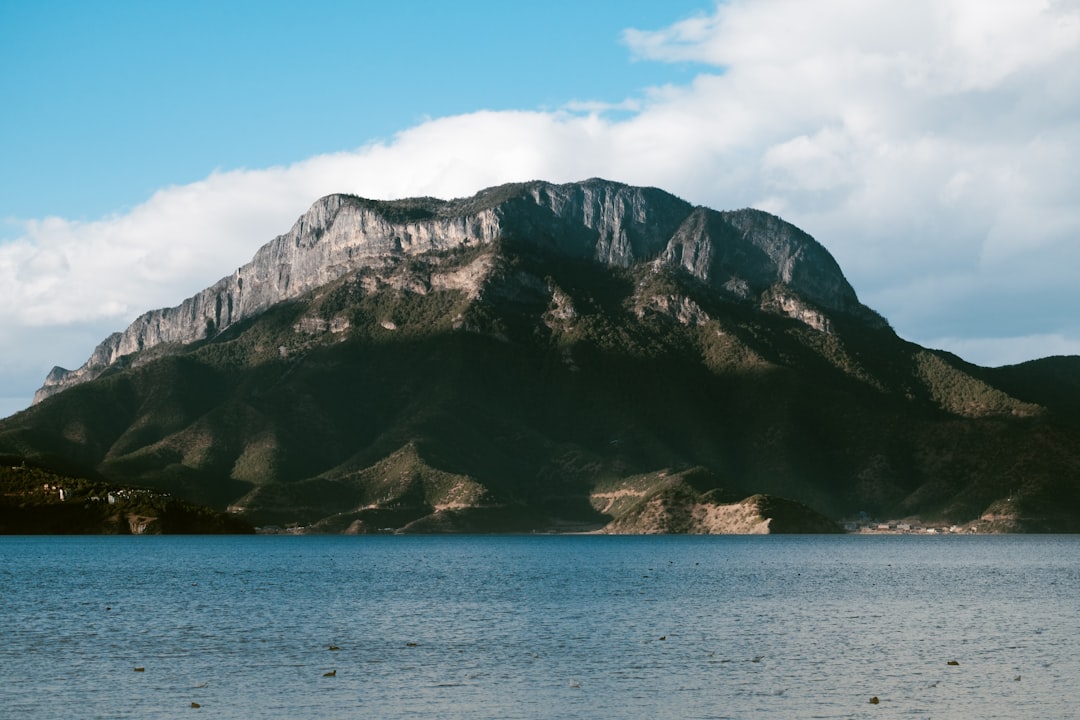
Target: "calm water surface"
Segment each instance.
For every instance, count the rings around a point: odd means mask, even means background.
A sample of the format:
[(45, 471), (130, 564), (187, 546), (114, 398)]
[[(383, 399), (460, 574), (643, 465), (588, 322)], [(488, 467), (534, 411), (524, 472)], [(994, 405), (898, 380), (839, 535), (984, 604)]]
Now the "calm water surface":
[(0, 537), (0, 716), (16, 718), (884, 718), (1080, 718), (1080, 537), (596, 537), (592, 536), (324, 537)]

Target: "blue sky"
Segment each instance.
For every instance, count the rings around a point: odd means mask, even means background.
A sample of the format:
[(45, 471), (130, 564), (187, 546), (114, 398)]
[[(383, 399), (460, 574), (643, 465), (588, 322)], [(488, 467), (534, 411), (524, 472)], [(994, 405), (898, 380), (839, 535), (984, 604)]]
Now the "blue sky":
[[(32, 218), (50, 215), (89, 220), (137, 205), (161, 187), (198, 181), (216, 170), (278, 166), (320, 154), (354, 149), (432, 118), (485, 110), (555, 109), (575, 100), (619, 102), (649, 86), (688, 80), (692, 63), (636, 62), (619, 38), (626, 27), (653, 28), (710, 8), (700, 0), (625, 0), (618, 3), (559, 0), (531, 4), (468, 0), (449, 3), (417, 0), (312, 2), (189, 0), (184, 2), (0, 0), (0, 68), (5, 110), (0, 115), (0, 218)], [(18, 235), (19, 227), (7, 225), (3, 237)]]
[(496, 183), (537, 178), (568, 182), (594, 176), (659, 187), (717, 209), (758, 206), (809, 231), (834, 254), (863, 301), (886, 316), (902, 336), (988, 366), (1080, 350), (1080, 95), (1080, 5), (1054, 0), (778, 0), (499, 3), (493, 2), (157, 2), (0, 0), (0, 371), (0, 416), (23, 408), (52, 365), (77, 368), (100, 340), (148, 309), (176, 304), (241, 265), (323, 194), (345, 191), (382, 199), (409, 195), (464, 196)]

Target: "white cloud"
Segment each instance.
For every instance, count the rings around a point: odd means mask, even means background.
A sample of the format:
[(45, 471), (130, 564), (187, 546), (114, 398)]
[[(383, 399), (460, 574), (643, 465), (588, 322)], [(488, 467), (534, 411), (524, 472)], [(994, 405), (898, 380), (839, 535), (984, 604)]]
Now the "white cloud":
[[(564, 182), (596, 176), (663, 187), (692, 201), (720, 208), (754, 205), (780, 214), (818, 237), (837, 257), (859, 294), (907, 336), (943, 338), (978, 363), (1009, 355), (1000, 347), (1010, 342), (1029, 356), (1074, 347), (1080, 331), (1060, 309), (1080, 306), (1071, 268), (1080, 267), (1080, 32), (1080, 9), (1072, 3), (1031, 0), (819, 0), (731, 0), (711, 12), (656, 31), (627, 30), (624, 40), (639, 59), (710, 65), (688, 84), (657, 87), (613, 107), (581, 101), (557, 112), (479, 112), (425, 122), (385, 142), (276, 168), (220, 172), (192, 185), (166, 188), (129, 212), (88, 223), (51, 218), (26, 222), (20, 239), (0, 246), (0, 338), (16, 344), (28, 327), (121, 326), (147, 308), (175, 304), (248, 260), (258, 246), (285, 230), (316, 197), (335, 191), (386, 199), (411, 195), (462, 196), (501, 182), (538, 178)], [(50, 367), (49, 357), (71, 353), (23, 344), (25, 362)], [(1027, 315), (1038, 328), (1014, 329)], [(1010, 331), (1002, 331), (1001, 314), (1009, 314)]]

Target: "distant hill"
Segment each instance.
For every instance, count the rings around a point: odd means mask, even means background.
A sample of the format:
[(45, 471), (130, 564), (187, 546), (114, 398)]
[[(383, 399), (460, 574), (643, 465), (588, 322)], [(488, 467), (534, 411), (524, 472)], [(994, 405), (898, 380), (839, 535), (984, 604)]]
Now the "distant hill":
[(236, 515), (253, 524), (328, 532), (602, 530), (610, 532), (723, 532), (832, 530), (842, 518), (914, 519), (998, 531), (1080, 531), (1080, 358), (1057, 358), (992, 370), (905, 341), (859, 300), (832, 257), (809, 235), (773, 216), (754, 210), (719, 212), (691, 205), (663, 191), (594, 180), (564, 186), (537, 182), (491, 188), (469, 199), (379, 202), (341, 195), (323, 198), (287, 232), (259, 250), (252, 262), (175, 308), (151, 311), (102, 343), (82, 368), (53, 370), (33, 407), (0, 423), (0, 451), (55, 469), (159, 490)]
[(255, 532), (252, 527), (237, 517), (186, 502), (161, 492), (121, 486), (103, 481), (64, 476), (47, 470), (22, 464), (10, 465), (10, 458), (0, 458), (0, 528), (0, 534), (240, 534)]

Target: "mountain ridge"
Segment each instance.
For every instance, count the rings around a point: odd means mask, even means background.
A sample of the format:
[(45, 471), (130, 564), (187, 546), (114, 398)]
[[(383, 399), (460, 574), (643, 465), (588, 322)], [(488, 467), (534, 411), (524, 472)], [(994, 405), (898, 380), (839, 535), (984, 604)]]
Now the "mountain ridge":
[(77, 370), (54, 367), (34, 396), (34, 403), (73, 385), (93, 379), (128, 356), (164, 346), (198, 342), (268, 308), (362, 268), (377, 266), (396, 253), (410, 255), (488, 244), (500, 238), (527, 237), (570, 257), (588, 257), (618, 268), (645, 261), (682, 268), (697, 278), (714, 281), (734, 296), (746, 299), (774, 284), (795, 290), (769, 298), (775, 309), (824, 328), (825, 318), (801, 298), (831, 310), (854, 313), (883, 322), (874, 312), (862, 306), (831, 255), (810, 236), (775, 217), (755, 210), (721, 212), (694, 206), (663, 191), (594, 179), (560, 186), (540, 181), (504, 185), (482, 191), (470, 198), (443, 201), (431, 198), (379, 201), (338, 194), (321, 198), (295, 223), (291, 230), (261, 247), (250, 262), (177, 306), (144, 312), (123, 331), (109, 335)]
[(176, 308), (145, 314), (99, 354), (102, 363), (67, 381), (59, 372), (52, 395), (0, 424), (0, 451), (66, 472), (164, 492), (238, 515), (249, 524), (327, 532), (559, 531), (678, 532), (821, 531), (850, 518), (916, 519), (999, 532), (1080, 530), (1080, 358), (1049, 359), (1020, 367), (989, 369), (905, 341), (859, 299), (826, 249), (799, 229), (763, 212), (699, 209), (663, 191), (595, 180), (559, 186), (539, 181), (491, 188), (467, 199), (377, 201), (341, 195), (324, 198), (237, 272)]

